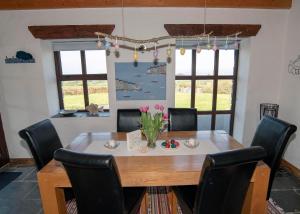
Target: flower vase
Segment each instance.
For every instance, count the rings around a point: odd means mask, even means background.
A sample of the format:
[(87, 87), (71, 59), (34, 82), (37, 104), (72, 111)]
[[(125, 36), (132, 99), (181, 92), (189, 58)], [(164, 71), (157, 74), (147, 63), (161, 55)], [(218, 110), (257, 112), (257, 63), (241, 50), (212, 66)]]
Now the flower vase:
[(156, 143), (158, 136), (159, 132), (154, 132), (156, 133), (146, 134), (145, 134), (147, 141), (147, 146), (150, 148), (154, 148), (156, 147)]

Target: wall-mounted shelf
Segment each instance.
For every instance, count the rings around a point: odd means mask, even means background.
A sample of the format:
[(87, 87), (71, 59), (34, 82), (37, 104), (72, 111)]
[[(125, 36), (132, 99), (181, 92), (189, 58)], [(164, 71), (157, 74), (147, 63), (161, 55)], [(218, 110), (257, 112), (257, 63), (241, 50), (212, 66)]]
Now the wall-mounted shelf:
[(51, 25), (47, 26), (29, 26), (28, 28), (34, 37), (40, 39), (44, 40), (55, 39), (71, 39), (90, 38), (96, 38), (95, 32), (103, 32), (108, 34), (112, 33), (115, 27), (115, 25)]
[[(213, 36), (221, 37), (237, 33), (237, 32), (241, 32), (242, 33), (238, 36), (241, 37), (247, 37), (256, 36), (260, 29), (261, 29), (261, 25), (241, 24), (206, 24), (205, 27), (206, 28), (206, 32), (213, 32), (212, 35)], [(169, 35), (174, 36), (186, 36), (199, 35), (203, 33), (204, 33), (204, 25), (202, 24), (165, 24), (164, 26)]]

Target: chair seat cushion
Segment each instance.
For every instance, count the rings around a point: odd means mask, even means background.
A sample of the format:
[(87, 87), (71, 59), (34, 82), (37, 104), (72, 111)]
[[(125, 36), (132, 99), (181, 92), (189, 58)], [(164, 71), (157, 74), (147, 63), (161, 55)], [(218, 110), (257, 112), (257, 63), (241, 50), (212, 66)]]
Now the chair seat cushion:
[(185, 213), (192, 213), (197, 190), (197, 186), (193, 185), (189, 186), (180, 186), (172, 187), (173, 190), (176, 195), (178, 202), (184, 214)]
[(130, 188), (123, 188), (124, 199), (125, 203), (125, 207), (126, 213), (134, 214), (138, 213), (140, 206), (141, 202), (143, 199), (146, 189), (147, 188), (137, 188), (134, 187)]

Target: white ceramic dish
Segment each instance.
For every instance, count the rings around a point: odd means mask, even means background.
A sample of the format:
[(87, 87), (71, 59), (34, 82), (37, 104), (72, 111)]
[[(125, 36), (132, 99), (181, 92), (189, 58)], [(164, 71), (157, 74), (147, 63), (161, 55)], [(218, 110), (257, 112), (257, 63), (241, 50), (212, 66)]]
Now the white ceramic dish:
[(185, 142), (184, 140), (184, 145), (189, 148), (192, 149), (193, 149), (199, 146), (200, 142), (198, 141), (194, 141), (194, 143), (190, 143), (189, 139), (188, 141), (187, 139)]
[(105, 145), (104, 143), (104, 147), (108, 148), (109, 149), (116, 149), (120, 144), (120, 142), (115, 142), (114, 146), (112, 146), (108, 141)]
[(58, 113), (64, 116), (70, 116), (77, 112), (77, 110), (62, 110)]

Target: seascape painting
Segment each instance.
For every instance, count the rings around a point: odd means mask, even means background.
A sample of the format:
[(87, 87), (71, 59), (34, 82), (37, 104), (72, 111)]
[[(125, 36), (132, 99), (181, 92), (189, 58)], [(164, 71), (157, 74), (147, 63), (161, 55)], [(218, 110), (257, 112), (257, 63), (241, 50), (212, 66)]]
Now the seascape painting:
[(133, 62), (129, 63), (115, 63), (116, 81), (116, 92), (117, 100), (166, 100), (166, 63), (161, 63), (153, 64), (153, 62), (140, 62), (135, 65)]

